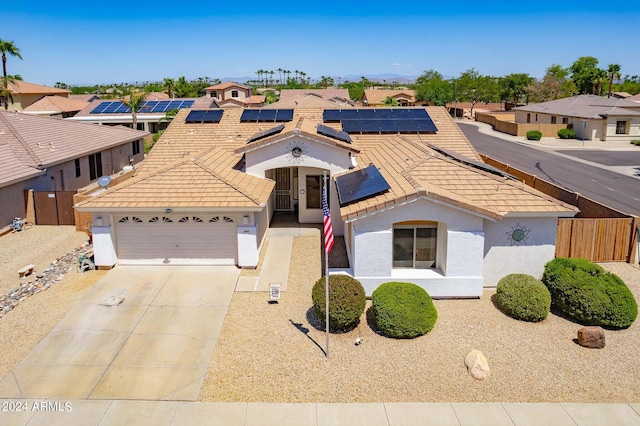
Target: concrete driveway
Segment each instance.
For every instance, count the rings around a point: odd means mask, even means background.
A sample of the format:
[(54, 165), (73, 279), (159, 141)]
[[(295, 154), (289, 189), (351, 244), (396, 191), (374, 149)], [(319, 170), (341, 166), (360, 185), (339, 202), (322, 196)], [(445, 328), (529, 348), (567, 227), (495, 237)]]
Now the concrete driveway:
[(196, 401), (222, 326), (239, 274), (236, 267), (168, 266), (118, 266), (107, 274), (88, 294), (36, 347), (15, 369), (0, 382), (0, 398), (126, 399)]

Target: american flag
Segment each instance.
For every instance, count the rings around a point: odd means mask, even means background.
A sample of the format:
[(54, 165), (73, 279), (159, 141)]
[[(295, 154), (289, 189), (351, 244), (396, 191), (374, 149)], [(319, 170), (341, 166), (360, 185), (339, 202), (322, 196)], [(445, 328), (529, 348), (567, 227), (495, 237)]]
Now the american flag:
[(328, 205), (327, 200), (326, 188), (323, 188), (322, 199), (323, 218), (324, 230), (324, 238), (325, 250), (327, 254), (329, 254), (334, 244), (334, 239), (331, 220), (330, 213)]

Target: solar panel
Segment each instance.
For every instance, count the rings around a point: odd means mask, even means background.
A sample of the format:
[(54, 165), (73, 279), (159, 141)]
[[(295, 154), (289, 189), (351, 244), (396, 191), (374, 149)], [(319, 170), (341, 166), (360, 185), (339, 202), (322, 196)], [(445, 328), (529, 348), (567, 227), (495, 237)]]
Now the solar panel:
[(108, 106), (109, 102), (102, 102), (96, 106), (90, 113), (91, 114), (98, 114), (102, 113), (104, 109)]
[(324, 110), (323, 113), (323, 122), (340, 122), (341, 120), (341, 110)]
[(435, 133), (437, 132), (437, 128), (431, 119), (417, 119), (415, 120), (414, 120), (417, 126), (417, 131), (420, 133), (428, 132), (431, 133)]
[(340, 205), (342, 207), (348, 204), (362, 200), (385, 192), (390, 189), (390, 186), (376, 167), (372, 165), (363, 169), (354, 171), (347, 174), (336, 177), (336, 183)]
[(356, 120), (360, 119), (360, 114), (358, 109), (344, 109), (342, 110), (341, 111), (341, 120)]
[(112, 113), (116, 111), (122, 104), (121, 102), (111, 102), (103, 111), (103, 113)]
[(410, 116), (414, 118), (415, 119), (431, 119), (425, 109), (411, 109), (407, 111), (411, 112), (410, 113)]
[(276, 127), (259, 132), (250, 137), (247, 143), (251, 143), (256, 141), (279, 133), (283, 130), (285, 126), (282, 124)]
[(362, 131), (362, 125), (360, 121), (360, 120), (351, 119), (349, 120), (342, 119), (342, 128), (344, 132), (349, 133), (361, 133)]
[(292, 121), (293, 119), (294, 110), (292, 109), (278, 109), (277, 112), (276, 121), (279, 122), (285, 122)]
[(259, 112), (257, 120), (259, 122), (275, 122), (276, 118), (277, 110), (269, 109), (263, 109), (259, 111)]
[(394, 110), (392, 109), (376, 109), (376, 118), (379, 119), (390, 119), (394, 117)]
[(191, 110), (185, 120), (185, 123), (219, 123), (224, 112), (224, 111), (219, 109), (217, 110)]
[(256, 109), (245, 109), (242, 114), (240, 120), (240, 122), (255, 122), (257, 121), (260, 110)]
[(389, 119), (383, 119), (378, 121), (380, 129), (380, 133), (392, 134), (400, 132), (399, 131), (398, 122), (397, 120)]
[(352, 143), (352, 139), (350, 137), (346, 132), (337, 130), (327, 126), (318, 123), (317, 128), (317, 132), (318, 134), (333, 138), (340, 141), (348, 143)]
[(117, 113), (130, 113), (131, 111), (130, 107), (127, 105), (123, 103), (120, 103), (117, 108), (112, 112)]

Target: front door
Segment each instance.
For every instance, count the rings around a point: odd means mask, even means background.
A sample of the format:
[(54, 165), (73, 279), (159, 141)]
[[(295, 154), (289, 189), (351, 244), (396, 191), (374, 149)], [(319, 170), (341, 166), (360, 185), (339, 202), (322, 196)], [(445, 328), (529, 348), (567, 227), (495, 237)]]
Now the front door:
[(276, 174), (276, 200), (275, 211), (292, 211), (292, 168), (279, 168), (275, 170)]

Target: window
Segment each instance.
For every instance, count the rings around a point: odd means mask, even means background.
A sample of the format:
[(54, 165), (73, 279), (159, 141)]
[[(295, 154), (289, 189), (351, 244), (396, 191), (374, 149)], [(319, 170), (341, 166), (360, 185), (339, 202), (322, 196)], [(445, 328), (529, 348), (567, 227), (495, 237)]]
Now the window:
[(237, 98), (238, 96), (238, 91), (236, 90), (232, 90), (231, 95), (233, 98)]
[(322, 192), (321, 179), (322, 177), (317, 175), (313, 176), (309, 174), (306, 178), (306, 205), (308, 209), (321, 209), (321, 198)]
[(536, 112), (535, 119), (536, 123), (538, 120), (538, 115)]
[(102, 166), (101, 153), (97, 153), (95, 154), (89, 155), (89, 164), (90, 180), (94, 180), (102, 176)]
[(551, 124), (556, 124), (557, 117), (555, 116), (551, 116)]
[(568, 124), (568, 117), (563, 117), (562, 120), (562, 124)]
[(80, 159), (76, 159), (74, 160), (75, 166), (75, 174), (76, 178), (80, 177), (81, 175)]
[(134, 156), (139, 154), (140, 152), (140, 141), (138, 140), (132, 142), (132, 151)]
[(617, 121), (616, 124), (616, 134), (626, 134), (627, 132), (627, 121)]
[(393, 230), (393, 268), (407, 268), (426, 269), (434, 267), (436, 262), (437, 225), (425, 225), (423, 226), (407, 226), (395, 227)]
[(527, 118), (526, 122), (529, 123), (531, 122), (531, 114), (529, 113), (527, 113)]

